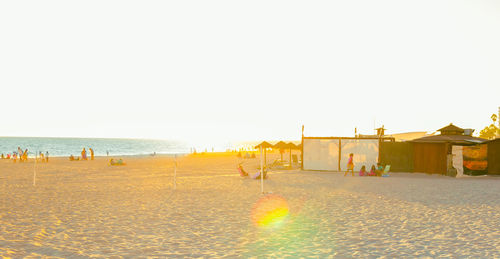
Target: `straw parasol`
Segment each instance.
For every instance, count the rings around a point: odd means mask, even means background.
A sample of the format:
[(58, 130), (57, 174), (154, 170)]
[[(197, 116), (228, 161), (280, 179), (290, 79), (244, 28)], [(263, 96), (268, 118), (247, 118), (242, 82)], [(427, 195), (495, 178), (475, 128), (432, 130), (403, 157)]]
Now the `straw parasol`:
[[(281, 150), (279, 151), (284, 150), (289, 148), (289, 145), (286, 143), (282, 141), (280, 141), (274, 145), (273, 148), (279, 149)], [(284, 153), (280, 152), (281, 158), (282, 161), (283, 159), (283, 154)]]
[(292, 162), (292, 149), (300, 149), (299, 146), (298, 146), (291, 142), (287, 143), (287, 144), (289, 151), (290, 155), (290, 159), (289, 161), (291, 166)]
[(256, 146), (255, 147), (256, 149), (260, 149), (258, 148), (262, 147), (264, 151), (264, 161), (266, 166), (267, 166), (266, 149), (267, 148), (272, 148), (273, 146), (273, 145), (265, 141), (262, 142)]

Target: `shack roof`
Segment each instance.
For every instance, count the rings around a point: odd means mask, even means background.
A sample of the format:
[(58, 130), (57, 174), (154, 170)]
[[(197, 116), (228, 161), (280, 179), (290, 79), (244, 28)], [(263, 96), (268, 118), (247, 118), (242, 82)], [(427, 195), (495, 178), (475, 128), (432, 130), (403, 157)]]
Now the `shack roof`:
[(435, 135), (433, 136), (428, 136), (412, 140), (412, 141), (409, 142), (420, 143), (450, 143), (455, 144), (470, 145), (482, 143), (487, 141), (486, 139), (480, 138), (464, 135)]
[(453, 134), (462, 134), (464, 133), (464, 129), (460, 128), (456, 126), (451, 123), (449, 125), (438, 130), (439, 131), (440, 131), (442, 135)]

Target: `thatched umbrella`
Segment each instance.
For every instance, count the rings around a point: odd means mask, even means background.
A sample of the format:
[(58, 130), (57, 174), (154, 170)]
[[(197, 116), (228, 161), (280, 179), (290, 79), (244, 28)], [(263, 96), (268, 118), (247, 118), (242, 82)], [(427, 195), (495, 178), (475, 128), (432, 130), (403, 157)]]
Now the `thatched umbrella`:
[(266, 149), (268, 148), (272, 148), (273, 146), (273, 145), (265, 141), (264, 141), (261, 143), (254, 147), (257, 149), (260, 149), (258, 148), (262, 147), (264, 151), (264, 159), (265, 165), (267, 168), (267, 164)]
[(289, 145), (286, 143), (282, 141), (280, 141), (274, 145), (273, 148), (275, 148), (280, 149), (281, 160), (283, 160), (283, 153), (281, 151), (282, 150), (289, 148)]
[(292, 162), (292, 149), (299, 149), (298, 146), (291, 142), (290, 142), (288, 143), (287, 144), (287, 145), (290, 151), (290, 159), (289, 161), (291, 166)]

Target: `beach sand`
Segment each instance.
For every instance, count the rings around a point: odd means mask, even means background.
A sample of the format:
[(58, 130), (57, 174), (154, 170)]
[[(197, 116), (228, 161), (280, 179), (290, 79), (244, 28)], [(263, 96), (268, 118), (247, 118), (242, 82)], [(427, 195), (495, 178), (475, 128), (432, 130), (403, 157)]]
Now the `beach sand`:
[[(173, 189), (174, 162), (172, 157), (124, 157), (125, 166), (108, 166), (108, 157), (99, 157), (92, 161), (69, 161), (65, 158), (51, 158), (50, 162), (36, 164), (36, 186), (33, 186), (34, 162), (18, 163), (0, 159), (0, 255), (14, 258), (30, 256), (74, 258), (101, 257), (105, 258), (136, 257), (286, 257), (399, 257), (449, 257), (500, 258), (500, 177), (475, 177), (459, 179), (434, 175), (402, 173), (392, 173), (389, 178), (346, 176), (338, 172), (309, 172), (296, 169), (271, 171), (265, 183), (265, 191), (271, 199), (278, 197), (282, 205), (285, 200), (289, 210), (282, 210), (281, 220), (269, 225), (256, 224), (259, 216), (270, 207), (263, 206), (260, 181), (240, 177), (236, 169), (238, 162), (244, 162), (244, 168), (251, 173), (257, 172), (259, 159), (240, 159), (234, 154), (209, 154), (178, 157), (177, 188)], [(277, 154), (270, 154), (268, 161), (275, 159)]]

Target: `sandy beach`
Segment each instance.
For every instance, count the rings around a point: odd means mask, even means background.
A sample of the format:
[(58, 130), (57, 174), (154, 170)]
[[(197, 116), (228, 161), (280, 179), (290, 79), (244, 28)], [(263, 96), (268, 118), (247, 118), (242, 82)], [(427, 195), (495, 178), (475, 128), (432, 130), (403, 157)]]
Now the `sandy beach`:
[[(268, 199), (278, 199), (280, 206), (286, 206), (278, 221), (268, 226), (257, 222), (261, 214), (270, 208), (263, 205), (259, 181), (240, 177), (236, 169), (239, 162), (244, 162), (244, 168), (251, 173), (258, 171), (259, 159), (238, 159), (235, 154), (210, 154), (178, 157), (177, 188), (173, 188), (174, 161), (172, 157), (124, 157), (125, 166), (108, 166), (108, 157), (98, 157), (93, 161), (70, 161), (66, 158), (51, 158), (49, 163), (36, 163), (36, 186), (33, 186), (34, 159), (26, 163), (14, 163), (8, 160), (0, 160), (0, 256), (16, 258), (28, 256), (54, 258), (68, 258), (195, 257), (310, 257), (316, 258), (377, 257), (451, 257), (500, 258), (500, 177), (472, 177), (459, 179), (428, 174), (392, 173), (390, 177), (345, 177), (340, 172), (316, 172), (295, 170), (271, 170), (265, 184)], [(269, 154), (268, 161), (277, 158), (278, 154)]]

